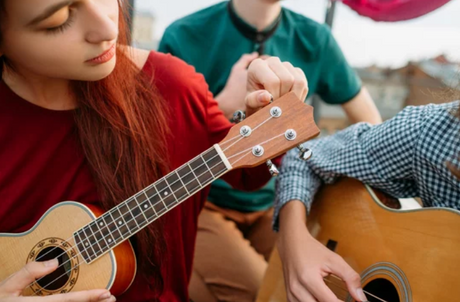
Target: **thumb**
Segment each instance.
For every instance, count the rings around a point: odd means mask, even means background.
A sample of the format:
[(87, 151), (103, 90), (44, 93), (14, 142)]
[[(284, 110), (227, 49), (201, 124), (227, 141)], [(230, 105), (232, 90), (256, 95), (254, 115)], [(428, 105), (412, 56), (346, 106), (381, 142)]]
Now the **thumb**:
[(249, 116), (257, 111), (262, 108), (269, 104), (273, 101), (273, 97), (268, 91), (264, 90), (258, 90), (248, 94), (245, 100), (246, 108), (246, 115)]
[(256, 52), (254, 52), (250, 54), (245, 54), (241, 56), (239, 60), (235, 63), (233, 68), (240, 69), (247, 69), (249, 65), (254, 59), (258, 58), (258, 53)]
[(19, 271), (12, 275), (3, 282), (3, 289), (6, 293), (13, 294), (19, 294), (27, 287), (37, 279), (51, 273), (57, 268), (59, 263), (57, 259), (52, 259), (52, 260), (41, 262), (31, 262), (27, 264)]

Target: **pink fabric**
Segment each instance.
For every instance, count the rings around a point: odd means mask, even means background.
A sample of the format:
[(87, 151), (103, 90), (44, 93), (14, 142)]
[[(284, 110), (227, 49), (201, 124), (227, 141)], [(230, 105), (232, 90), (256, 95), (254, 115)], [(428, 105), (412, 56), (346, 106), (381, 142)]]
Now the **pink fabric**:
[(451, 0), (342, 0), (342, 2), (361, 15), (368, 17), (376, 21), (394, 22), (412, 19), (424, 15), (440, 7)]

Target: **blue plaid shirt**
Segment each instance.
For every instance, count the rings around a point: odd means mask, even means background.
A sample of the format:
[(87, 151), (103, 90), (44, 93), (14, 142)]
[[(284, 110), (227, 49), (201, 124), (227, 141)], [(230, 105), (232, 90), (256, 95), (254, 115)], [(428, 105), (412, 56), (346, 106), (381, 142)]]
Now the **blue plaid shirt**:
[(315, 194), (322, 183), (331, 184), (341, 177), (355, 178), (396, 198), (420, 197), (425, 207), (446, 207), (460, 209), (460, 182), (449, 170), (445, 163), (450, 162), (456, 167), (460, 168), (459, 158), (460, 154), (460, 120), (454, 116), (460, 105), (459, 100), (448, 104), (407, 107), (392, 119), (375, 126), (365, 123), (358, 123), (328, 137), (314, 140), (303, 144), (313, 151), (313, 157), (306, 162), (299, 159), (297, 149), (290, 150), (284, 158), (276, 186), (277, 196), (275, 203), (274, 228), (278, 230), (278, 220), (279, 212), (283, 205), (292, 200), (301, 200), (309, 210)]

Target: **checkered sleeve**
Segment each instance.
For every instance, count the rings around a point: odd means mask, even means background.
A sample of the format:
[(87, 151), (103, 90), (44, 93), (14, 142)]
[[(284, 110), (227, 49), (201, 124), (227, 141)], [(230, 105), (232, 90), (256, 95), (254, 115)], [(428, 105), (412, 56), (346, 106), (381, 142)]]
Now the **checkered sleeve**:
[(413, 167), (414, 150), (423, 127), (428, 106), (410, 106), (401, 111), (398, 115), (382, 124), (374, 126), (367, 123), (359, 123), (351, 126), (331, 136), (310, 141), (303, 145), (312, 150), (313, 155), (310, 160), (304, 161), (299, 158), (297, 149), (290, 150), (283, 160), (276, 187), (277, 196), (275, 202), (275, 211), (273, 223), (274, 229), (278, 231), (278, 219), (280, 210), (288, 201), (299, 200), (305, 204), (308, 213), (315, 194), (322, 183), (331, 184), (341, 177), (348, 177), (357, 179), (398, 198), (417, 196), (418, 189), (412, 173)]

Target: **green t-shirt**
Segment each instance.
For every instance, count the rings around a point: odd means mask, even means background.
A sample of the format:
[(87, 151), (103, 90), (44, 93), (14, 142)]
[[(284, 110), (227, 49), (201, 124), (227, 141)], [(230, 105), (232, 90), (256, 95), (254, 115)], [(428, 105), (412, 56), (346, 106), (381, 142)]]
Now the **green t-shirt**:
[[(289, 61), (296, 67), (301, 68), (307, 76), (309, 88), (309, 95), (317, 94), (326, 102), (330, 104), (343, 104), (350, 100), (358, 94), (361, 88), (361, 83), (355, 72), (349, 65), (328, 27), (287, 9), (283, 8), (281, 12), (281, 20), (273, 35), (264, 44), (264, 54), (278, 57), (283, 61)], [(244, 37), (238, 30), (230, 18), (227, 8), (229, 2), (225, 1), (185, 17), (176, 21), (167, 28), (160, 43), (159, 51), (169, 53), (182, 59), (189, 64), (194, 66), (198, 72), (203, 74), (212, 92), (216, 95), (224, 88), (232, 67), (240, 58), (244, 54), (250, 53), (258, 49), (259, 45)], [(266, 186), (255, 192), (245, 192), (234, 189), (223, 180), (217, 180), (212, 184), (210, 193), (209, 200), (219, 206), (246, 212), (265, 210), (273, 204), (275, 192), (275, 182), (273, 178)]]

